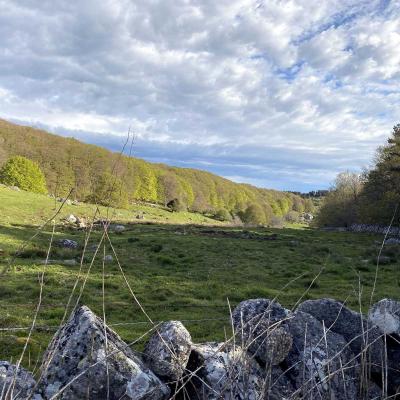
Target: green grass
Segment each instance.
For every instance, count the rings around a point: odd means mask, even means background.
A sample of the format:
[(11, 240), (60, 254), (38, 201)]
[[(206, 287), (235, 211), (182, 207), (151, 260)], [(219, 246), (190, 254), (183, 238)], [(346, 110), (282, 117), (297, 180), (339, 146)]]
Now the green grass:
[[(342, 300), (348, 299), (350, 307), (358, 308), (359, 277), (363, 290), (363, 298), (366, 306), (373, 284), (375, 268), (372, 260), (377, 251), (376, 241), (382, 237), (364, 234), (325, 232), (307, 229), (251, 229), (251, 234), (240, 228), (214, 227), (182, 224), (206, 222), (195, 214), (176, 214), (148, 207), (148, 221), (153, 217), (171, 224), (137, 224), (132, 216), (135, 212), (117, 210), (115, 219), (123, 222), (128, 229), (121, 234), (110, 233), (111, 240), (131, 287), (153, 321), (176, 319), (184, 321), (195, 341), (220, 340), (230, 330), (228, 300), (232, 306), (245, 299), (258, 297), (277, 298), (284, 305), (291, 308), (301, 296), (308, 298), (331, 297)], [(27, 246), (22, 257), (18, 256), (6, 274), (0, 276), (0, 329), (30, 326), (39, 293), (38, 277), (44, 266), (40, 264), (49, 245), (52, 230), (50, 225)], [(5, 268), (22, 243), (33, 235), (37, 226), (54, 213), (54, 201), (46, 197), (0, 188), (0, 271)], [(73, 284), (78, 275), (79, 266), (62, 266), (63, 259), (79, 259), (82, 250), (67, 250), (54, 247), (50, 255), (55, 262), (46, 267), (43, 303), (37, 322), (37, 327), (53, 327), (58, 325)], [(149, 324), (124, 283), (116, 262), (106, 264), (106, 310), (108, 322), (126, 340), (133, 340), (148, 330)], [(99, 256), (92, 266), (81, 302), (100, 314), (102, 301), (102, 264)], [(380, 267), (376, 297), (398, 297), (400, 276), (399, 262)], [(0, 360), (16, 359), (21, 352), (28, 331), (0, 331)], [(42, 354), (55, 329), (34, 331), (24, 362), (25, 366), (32, 368), (36, 359)], [(84, 232), (57, 225), (56, 238), (71, 238), (83, 244)], [(60, 214), (90, 215), (93, 211), (93, 205), (67, 206)], [(94, 250), (90, 250), (85, 257), (83, 275), (87, 270)], [(101, 232), (96, 230), (90, 240), (89, 248), (99, 240)], [(307, 293), (308, 287), (322, 267), (323, 272)], [(162, 219), (163, 214), (171, 217), (168, 221)], [(107, 245), (106, 254), (113, 254)], [(276, 240), (270, 240), (272, 234), (276, 234)], [(213, 220), (206, 221), (215, 224)]]

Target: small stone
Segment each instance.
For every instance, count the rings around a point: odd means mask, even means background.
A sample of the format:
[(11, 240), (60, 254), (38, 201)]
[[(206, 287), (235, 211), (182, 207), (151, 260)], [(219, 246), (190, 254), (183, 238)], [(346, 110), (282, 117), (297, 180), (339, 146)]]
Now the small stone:
[(62, 263), (67, 266), (74, 266), (78, 265), (78, 262), (74, 259), (66, 259), (68, 260), (63, 260)]
[(104, 261), (107, 262), (113, 262), (113, 256), (111, 255), (107, 255), (104, 257)]
[(77, 222), (77, 218), (72, 214), (71, 214), (65, 218), (66, 222), (73, 224), (75, 224)]
[(125, 226), (121, 225), (116, 225), (112, 227), (112, 230), (117, 233), (121, 233), (121, 232), (125, 231), (126, 227), (125, 229)]
[(180, 380), (185, 370), (190, 355), (192, 343), (190, 334), (181, 322), (177, 321), (169, 321), (162, 324), (158, 327), (156, 332), (152, 336), (146, 345), (144, 353), (150, 368), (159, 376), (174, 381)]
[(72, 249), (76, 249), (78, 248), (78, 244), (76, 241), (69, 239), (60, 239), (56, 241), (56, 246), (57, 244), (60, 248), (61, 247)]

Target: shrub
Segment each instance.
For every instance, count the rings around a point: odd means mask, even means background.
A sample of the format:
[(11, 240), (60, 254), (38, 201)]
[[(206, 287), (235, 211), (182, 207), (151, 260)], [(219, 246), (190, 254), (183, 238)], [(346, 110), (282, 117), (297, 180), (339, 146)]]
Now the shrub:
[(224, 209), (219, 209), (214, 215), (214, 219), (221, 221), (231, 221), (232, 219), (232, 217), (228, 210)]
[(286, 215), (285, 217), (286, 221), (293, 223), (299, 222), (300, 217), (300, 213), (296, 211), (289, 211)]
[(182, 201), (177, 198), (175, 198), (167, 203), (167, 207), (172, 211), (177, 212), (182, 211), (186, 211), (186, 208)]
[(46, 181), (44, 175), (37, 163), (22, 156), (16, 156), (9, 159), (0, 170), (0, 182), (9, 186), (16, 186), (24, 190), (36, 193), (47, 194)]
[(265, 213), (263, 209), (260, 205), (256, 204), (252, 204), (248, 206), (244, 212), (240, 213), (240, 217), (243, 222), (247, 224), (256, 225), (262, 225), (266, 223), (266, 217)]

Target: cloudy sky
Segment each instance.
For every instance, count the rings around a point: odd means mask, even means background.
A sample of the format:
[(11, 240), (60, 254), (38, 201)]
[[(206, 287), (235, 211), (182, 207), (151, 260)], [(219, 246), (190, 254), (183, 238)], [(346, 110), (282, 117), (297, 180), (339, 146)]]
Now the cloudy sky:
[(339, 170), (358, 170), (370, 164), (377, 145), (382, 144), (394, 124), (400, 121), (400, 0), (158, 0), (0, 0), (0, 118), (46, 128), (51, 131), (118, 150), (130, 125), (137, 137), (135, 155), (153, 161), (209, 170), (234, 180), (280, 189), (307, 190), (328, 187)]

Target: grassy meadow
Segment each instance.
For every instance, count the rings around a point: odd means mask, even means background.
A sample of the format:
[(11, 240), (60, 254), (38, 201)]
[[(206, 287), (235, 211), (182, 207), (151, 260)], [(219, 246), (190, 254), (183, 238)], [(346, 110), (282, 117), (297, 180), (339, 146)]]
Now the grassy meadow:
[[(109, 237), (130, 286), (149, 316), (154, 321), (177, 319), (183, 321), (197, 342), (219, 339), (230, 334), (228, 298), (232, 307), (244, 299), (260, 297), (276, 298), (285, 306), (292, 308), (299, 298), (331, 297), (347, 301), (352, 308), (358, 309), (359, 288), (366, 309), (374, 281), (376, 266), (374, 262), (382, 236), (341, 232), (323, 232), (302, 227), (279, 229), (228, 227), (199, 214), (185, 213), (173, 213), (154, 207), (138, 206), (131, 210), (108, 211), (101, 207), (99, 218), (105, 218), (108, 212), (113, 221), (123, 223), (126, 229), (123, 233), (110, 232)], [(87, 233), (61, 224), (61, 219), (70, 214), (90, 218), (96, 208), (92, 205), (65, 206), (55, 219), (56, 225), (54, 240), (64, 238), (76, 240), (81, 246), (77, 251), (53, 246), (49, 256), (51, 264), (43, 266), (52, 233), (52, 224), (48, 225), (20, 251), (22, 245), (34, 235), (39, 225), (52, 216), (61, 204), (48, 197), (25, 192), (17, 192), (0, 186), (0, 360), (16, 360), (24, 346), (39, 295), (39, 276), (45, 269), (42, 306), (24, 360), (24, 365), (32, 370), (60, 321), (75, 281), (79, 280), (72, 304), (76, 302), (84, 280), (86, 281), (79, 303), (88, 305), (101, 316), (103, 295), (103, 269), (102, 254), (113, 255), (113, 261), (104, 264), (104, 283), (107, 322), (127, 341), (134, 340), (147, 331), (151, 326), (127, 287), (109, 241), (102, 245), (89, 272), (92, 259), (102, 234), (101, 228), (92, 232), (84, 255), (81, 271), (79, 262)], [(395, 261), (389, 264), (380, 266), (375, 298), (398, 297), (400, 281), (399, 263)], [(77, 260), (76, 265), (65, 265), (64, 260)], [(145, 220), (138, 221), (135, 216), (144, 212)], [(140, 350), (143, 340), (136, 347)]]

